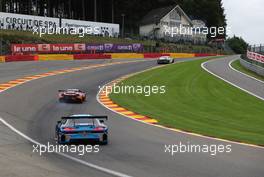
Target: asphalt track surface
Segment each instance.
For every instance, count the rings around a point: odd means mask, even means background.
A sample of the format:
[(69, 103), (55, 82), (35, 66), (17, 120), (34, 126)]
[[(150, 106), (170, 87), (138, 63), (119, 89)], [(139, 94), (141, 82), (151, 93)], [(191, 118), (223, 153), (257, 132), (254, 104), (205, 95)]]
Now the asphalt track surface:
[(210, 71), (224, 79), (234, 84), (247, 91), (252, 93), (261, 98), (264, 99), (264, 83), (256, 80), (251, 77), (248, 77), (236, 71), (229, 67), (229, 63), (235, 59), (239, 59), (239, 56), (232, 56), (232, 57), (216, 60), (215, 60), (211, 62), (207, 62), (204, 66)]
[[(87, 154), (83, 156), (79, 156), (76, 154), (68, 153), (70, 155), (96, 165), (132, 176), (157, 177), (165, 176), (172, 177), (264, 177), (264, 150), (246, 146), (179, 133), (144, 124), (124, 117), (108, 110), (103, 107), (97, 102), (96, 97), (99, 87), (114, 79), (124, 75), (156, 66), (156, 61), (144, 61), (146, 62), (131, 63), (86, 70), (43, 78), (29, 82), (6, 91), (0, 94), (0, 116), (13, 126), (30, 137), (44, 144), (48, 142), (54, 143), (54, 127), (58, 119), (62, 116), (74, 114), (85, 113), (104, 115), (109, 115), (109, 120), (107, 123), (109, 127), (109, 145), (100, 147), (100, 152), (96, 154)], [(46, 154), (40, 157), (36, 154), (32, 153), (32, 144), (23, 139), (0, 123), (1, 132), (0, 147), (0, 176), (104, 176), (112, 176), (102, 172), (77, 163), (68, 159), (59, 156), (55, 154)], [(35, 63), (27, 62), (15, 64), (15, 70), (12, 65), (0, 64), (0, 70), (1, 82), (25, 76), (44, 72), (48, 70), (53, 70), (78, 66), (82, 64), (91, 64), (109, 61), (98, 60), (78, 63), (72, 62), (45, 62)], [(215, 156), (213, 156), (208, 153), (177, 153), (172, 156), (168, 153), (164, 153), (164, 145), (179, 144), (180, 142), (184, 144), (204, 145), (221, 144), (232, 144), (232, 153), (220, 153)], [(57, 97), (57, 90), (64, 88), (78, 88), (82, 89), (88, 93), (87, 101), (83, 104), (63, 104), (58, 102)], [(229, 57), (223, 60), (215, 60), (218, 61), (224, 61), (232, 59)], [(207, 67), (212, 67), (215, 62), (211, 62)], [(38, 70), (32, 69), (37, 64)]]

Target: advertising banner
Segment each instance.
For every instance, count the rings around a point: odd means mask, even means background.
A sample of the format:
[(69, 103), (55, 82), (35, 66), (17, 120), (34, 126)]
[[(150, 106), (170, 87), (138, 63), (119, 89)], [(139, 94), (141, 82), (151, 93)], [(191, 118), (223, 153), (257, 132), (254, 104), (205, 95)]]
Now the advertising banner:
[(103, 44), (86, 44), (86, 49), (89, 51), (106, 52), (114, 52), (118, 53), (123, 52), (142, 52), (144, 48), (142, 44), (118, 44), (107, 43)]
[(264, 63), (264, 55), (259, 54), (254, 52), (247, 51), (247, 57), (252, 60), (258, 61), (259, 62)]
[(116, 44), (115, 46), (114, 44), (115, 52), (119, 53), (117, 52), (133, 52), (133, 48), (132, 44)]
[(144, 46), (142, 44), (138, 43), (134, 43), (133, 45), (132, 43), (133, 51), (136, 52), (143, 52), (144, 48)]
[(106, 43), (104, 44), (86, 44), (86, 50), (89, 51), (101, 52), (110, 53), (110, 52), (114, 53), (131, 52), (142, 52), (144, 48), (142, 44), (118, 44)]
[(86, 44), (86, 50), (92, 52), (90, 51), (95, 52), (105, 52), (104, 44)]
[(12, 43), (11, 48), (12, 53), (34, 53), (38, 52), (38, 45), (36, 44), (13, 44)]
[(136, 44), (105, 44), (105, 52), (117, 52), (115, 53), (124, 52), (142, 52), (143, 50), (143, 46), (142, 44), (138, 44), (134, 43)]
[(86, 45), (84, 44), (74, 44), (74, 51), (77, 52), (85, 52), (86, 50)]
[[(47, 53), (51, 52), (51, 48), (50, 44), (40, 44), (36, 45), (38, 46), (37, 52), (40, 53)], [(21, 45), (23, 45), (22, 43)]]
[(13, 54), (17, 54), (42, 53), (132, 53), (132, 52), (136, 53), (143, 52), (144, 48), (142, 44), (113, 44), (109, 43), (103, 44), (93, 44), (91, 43), (87, 44), (79, 43), (77, 44), (12, 44), (11, 49), (11, 50)]
[(106, 23), (87, 21), (78, 20), (66, 19), (61, 18), (61, 27), (60, 24), (60, 19), (58, 18), (46, 17), (41, 16), (25, 15), (21, 14), (9, 13), (0, 12), (0, 29), (18, 30), (21, 31), (34, 31), (34, 28), (52, 28), (55, 30), (60, 27), (64, 28), (64, 27), (72, 29), (73, 28), (84, 28), (90, 30), (91, 34), (95, 34), (98, 35), (114, 37), (118, 37), (119, 33), (119, 24)]
[(74, 44), (50, 44), (51, 48), (51, 52), (54, 53), (65, 53), (74, 52)]

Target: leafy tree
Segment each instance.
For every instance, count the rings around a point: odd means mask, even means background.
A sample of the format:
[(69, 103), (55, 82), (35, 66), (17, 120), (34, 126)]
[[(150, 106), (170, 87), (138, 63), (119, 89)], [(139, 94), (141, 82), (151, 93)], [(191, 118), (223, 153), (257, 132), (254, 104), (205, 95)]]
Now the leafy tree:
[(248, 45), (243, 38), (234, 36), (235, 37), (230, 38), (226, 41), (229, 46), (235, 53), (240, 54), (245, 54), (247, 50), (248, 46)]

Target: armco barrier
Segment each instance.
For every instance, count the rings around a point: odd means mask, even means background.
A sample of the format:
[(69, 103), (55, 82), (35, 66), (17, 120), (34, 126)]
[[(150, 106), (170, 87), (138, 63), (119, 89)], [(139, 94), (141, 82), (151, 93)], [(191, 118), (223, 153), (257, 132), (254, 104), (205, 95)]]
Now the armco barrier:
[(253, 63), (251, 63), (241, 58), (240, 59), (240, 64), (249, 70), (250, 70), (262, 76), (264, 76), (264, 67), (259, 66)]
[(158, 58), (162, 56), (170, 56), (170, 54), (164, 53), (144, 53), (144, 58)]
[(170, 53), (170, 56), (173, 58), (191, 58), (195, 56), (195, 54), (185, 53)]
[(144, 55), (143, 54), (135, 53), (112, 53), (110, 54), (112, 59), (143, 59), (144, 57)]
[(5, 62), (5, 56), (0, 56), (0, 63), (3, 62)]
[(38, 60), (38, 56), (36, 55), (7, 55), (5, 58), (5, 62), (10, 62), (25, 61), (34, 61)]
[(73, 56), (74, 60), (79, 60), (94, 59), (111, 59), (111, 55), (105, 54), (74, 54)]
[(75, 59), (73, 57), (73, 55), (61, 54), (48, 54), (46, 55), (38, 55), (39, 57), (39, 61), (45, 61), (60, 60), (71, 60)]

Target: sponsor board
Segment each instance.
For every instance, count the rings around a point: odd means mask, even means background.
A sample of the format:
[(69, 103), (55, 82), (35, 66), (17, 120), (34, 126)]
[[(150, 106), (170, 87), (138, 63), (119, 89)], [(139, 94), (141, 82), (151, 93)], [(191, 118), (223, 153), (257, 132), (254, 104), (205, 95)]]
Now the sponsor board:
[(249, 59), (254, 60), (261, 63), (264, 63), (264, 55), (259, 54), (254, 52), (247, 51), (247, 56)]
[(115, 44), (107, 43), (105, 44), (86, 44), (86, 47), (87, 51), (94, 50), (92, 51), (105, 52), (117, 52), (115, 53), (124, 52), (143, 52), (144, 47), (143, 46), (143, 45), (138, 43), (130, 44)]
[(42, 53), (86, 53), (84, 52), (91, 53), (98, 53), (117, 52), (115, 53), (124, 52), (143, 52), (144, 48), (145, 47), (141, 44), (109, 44), (111, 43), (103, 44), (83, 44), (79, 43), (81, 44), (12, 44), (11, 46), (11, 50), (13, 54), (21, 54)]
[(119, 35), (119, 24), (106, 23), (87, 21), (64, 19), (57, 18), (38, 16), (9, 13), (0, 12), (0, 29), (16, 30), (23, 31), (33, 31), (35, 27), (36, 28), (51, 28), (55, 29), (59, 27), (76, 28), (85, 28), (96, 29), (96, 32), (99, 32), (99, 34), (95, 33), (98, 35), (116, 37)]

